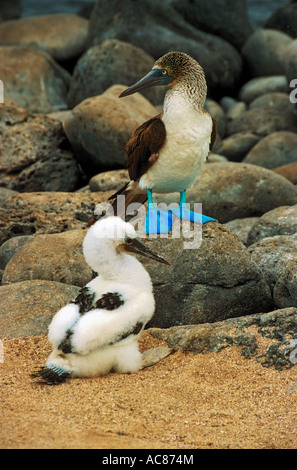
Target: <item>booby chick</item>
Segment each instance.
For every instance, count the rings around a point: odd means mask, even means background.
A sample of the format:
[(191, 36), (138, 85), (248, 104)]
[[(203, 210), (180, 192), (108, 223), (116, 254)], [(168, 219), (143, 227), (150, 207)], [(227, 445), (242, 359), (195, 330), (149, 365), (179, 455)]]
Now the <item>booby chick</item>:
[(120, 217), (109, 217), (100, 220), (90, 227), (84, 239), (83, 250), (86, 261), (99, 275), (82, 288), (74, 301), (59, 310), (54, 317), (49, 327), (48, 337), (53, 349), (44, 367), (33, 375), (50, 384), (58, 384), (64, 382), (67, 378), (105, 375), (112, 370), (119, 373), (129, 373), (138, 371), (141, 366), (142, 357), (137, 344), (142, 331), (154, 313), (155, 305), (150, 276), (144, 267), (132, 254), (138, 253), (162, 263), (169, 264), (165, 259), (155, 253), (148, 247), (137, 239), (135, 230), (131, 224), (124, 222)]
[[(167, 232), (171, 227), (172, 221), (172, 215), (167, 212), (161, 211), (156, 212), (153, 203), (152, 192), (161, 193), (180, 192), (180, 209), (170, 211), (179, 217), (196, 222), (207, 222), (213, 219), (185, 209), (186, 197), (186, 191), (192, 184), (211, 151), (216, 137), (217, 129), (216, 122), (204, 108), (207, 92), (207, 87), (204, 71), (197, 61), (185, 53), (177, 52), (169, 52), (157, 60), (151, 71), (139, 81), (121, 93), (120, 97), (125, 97), (150, 86), (163, 85), (167, 90), (164, 100), (163, 112), (144, 123), (134, 131), (125, 148), (127, 156), (127, 165), (131, 182), (110, 198), (115, 197), (119, 194), (125, 194), (125, 210), (131, 202), (144, 203), (148, 197), (149, 207), (146, 222), (146, 232), (151, 233)], [(158, 217), (158, 223), (160, 227), (154, 222), (154, 217)], [(116, 211), (116, 200), (112, 205)]]

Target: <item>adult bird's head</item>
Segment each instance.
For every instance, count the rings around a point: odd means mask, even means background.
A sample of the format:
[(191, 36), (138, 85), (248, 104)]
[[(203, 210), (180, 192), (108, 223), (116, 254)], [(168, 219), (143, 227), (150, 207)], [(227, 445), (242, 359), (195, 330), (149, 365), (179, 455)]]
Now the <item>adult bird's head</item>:
[(170, 89), (174, 87), (181, 87), (187, 90), (187, 94), (196, 94), (200, 95), (202, 99), (205, 99), (207, 91), (206, 82), (204, 72), (199, 63), (187, 54), (180, 52), (169, 52), (156, 61), (151, 71), (136, 83), (125, 90), (118, 97), (124, 97), (140, 91), (145, 88), (158, 85), (164, 86)]

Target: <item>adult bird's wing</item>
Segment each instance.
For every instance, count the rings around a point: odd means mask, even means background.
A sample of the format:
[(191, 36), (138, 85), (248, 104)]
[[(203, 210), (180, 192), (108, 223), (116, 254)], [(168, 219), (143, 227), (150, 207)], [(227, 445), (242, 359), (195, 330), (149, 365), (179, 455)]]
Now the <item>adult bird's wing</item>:
[(164, 144), (166, 137), (166, 133), (165, 126), (161, 118), (163, 114), (160, 114), (147, 121), (135, 130), (125, 148), (127, 156), (127, 163), (130, 179), (136, 181), (150, 168), (157, 159), (159, 151)]

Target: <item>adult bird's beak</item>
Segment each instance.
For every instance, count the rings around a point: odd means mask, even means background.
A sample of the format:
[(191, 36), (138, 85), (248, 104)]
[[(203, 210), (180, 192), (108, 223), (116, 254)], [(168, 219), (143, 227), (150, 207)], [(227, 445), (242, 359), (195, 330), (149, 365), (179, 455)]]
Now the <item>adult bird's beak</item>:
[(135, 238), (131, 240), (130, 240), (129, 244), (125, 242), (122, 246), (123, 250), (127, 252), (131, 252), (136, 254), (140, 254), (146, 257), (167, 265), (171, 264), (161, 256), (156, 253), (143, 243), (137, 239)]
[(167, 74), (163, 75), (161, 69), (152, 69), (149, 73), (136, 83), (122, 92), (118, 97), (124, 97), (130, 95), (143, 89), (147, 87), (159, 85), (167, 85), (175, 79)]

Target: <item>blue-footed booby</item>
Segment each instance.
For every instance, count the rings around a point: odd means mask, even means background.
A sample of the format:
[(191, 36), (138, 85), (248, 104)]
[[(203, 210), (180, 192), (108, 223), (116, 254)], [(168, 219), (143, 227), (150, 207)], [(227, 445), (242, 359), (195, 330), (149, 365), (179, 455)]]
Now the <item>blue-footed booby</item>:
[(75, 300), (59, 310), (53, 318), (49, 326), (48, 337), (53, 349), (47, 361), (46, 365), (32, 375), (49, 384), (59, 384), (72, 377), (100, 376), (113, 371), (120, 373), (130, 373), (138, 371), (141, 367), (142, 357), (138, 347), (138, 341), (145, 326), (153, 315), (155, 307), (152, 284), (149, 274), (140, 262), (132, 254), (138, 253), (164, 264), (169, 264), (165, 259), (152, 251), (148, 246), (137, 239), (135, 230), (132, 225), (124, 221), (119, 217), (102, 218), (89, 228), (83, 243), (83, 250), (86, 261), (99, 275), (81, 289)]
[[(146, 232), (151, 233), (167, 232), (171, 228), (172, 220), (172, 213), (180, 218), (202, 223), (215, 220), (186, 209), (186, 190), (190, 187), (210, 153), (216, 137), (217, 129), (216, 121), (208, 113), (204, 107), (207, 91), (207, 87), (204, 72), (199, 63), (187, 54), (180, 52), (169, 52), (156, 61), (151, 71), (136, 83), (121, 93), (120, 97), (125, 97), (150, 86), (162, 85), (167, 88), (164, 100), (163, 112), (144, 123), (134, 131), (125, 148), (127, 156), (127, 164), (131, 182), (110, 198), (125, 194), (125, 210), (131, 202), (143, 203), (148, 199), (149, 206), (146, 221)], [(152, 192), (159, 193), (180, 192), (180, 208), (167, 211), (157, 211), (153, 203)], [(116, 211), (116, 200), (112, 205)], [(159, 222), (156, 229), (156, 218)]]

